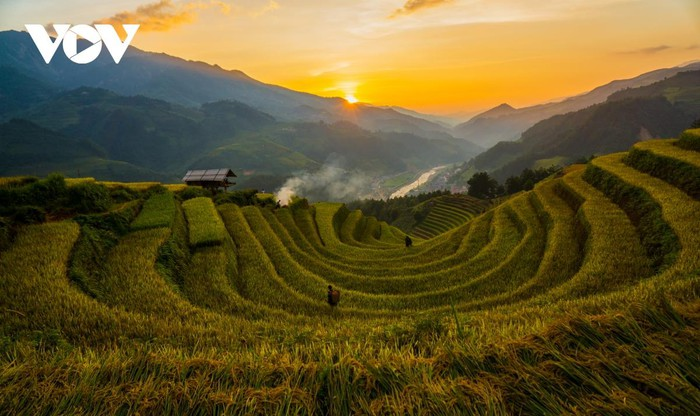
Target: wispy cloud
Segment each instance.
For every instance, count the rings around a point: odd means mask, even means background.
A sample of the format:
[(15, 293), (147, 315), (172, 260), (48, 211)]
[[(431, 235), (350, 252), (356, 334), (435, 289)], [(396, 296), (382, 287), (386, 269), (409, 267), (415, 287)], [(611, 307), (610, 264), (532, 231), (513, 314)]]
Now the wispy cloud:
[(339, 62), (325, 67), (321, 67), (313, 70), (308, 73), (312, 76), (317, 77), (326, 74), (335, 72), (350, 67), (350, 62), (343, 61), (345, 62)]
[(672, 46), (666, 45), (660, 45), (656, 46), (625, 51), (619, 53), (621, 54), (628, 55), (651, 55), (659, 53), (667, 50), (672, 49)]
[(396, 10), (388, 17), (393, 18), (403, 15), (411, 14), (423, 9), (435, 7), (447, 4), (453, 2), (453, 0), (408, 0), (403, 7)]
[(262, 16), (266, 14), (274, 11), (280, 8), (280, 6), (278, 2), (274, 0), (269, 0), (267, 4), (261, 8), (250, 12), (249, 15), (254, 18)]
[(364, 5), (364, 10), (357, 15), (361, 17), (348, 31), (355, 35), (370, 38), (376, 38), (404, 31), (436, 27), (512, 22), (527, 22), (568, 18), (574, 9), (578, 10), (587, 7), (592, 3), (598, 5), (602, 2), (618, 2), (631, 0), (567, 0), (563, 6), (561, 0), (540, 0), (536, 9), (523, 0), (403, 0), (403, 6), (396, 9), (395, 0), (356, 0), (359, 4)]
[(140, 31), (167, 31), (178, 26), (194, 22), (199, 11), (206, 9), (214, 8), (218, 9), (222, 13), (227, 15), (230, 11), (230, 6), (225, 2), (217, 0), (181, 2), (176, 3), (171, 0), (160, 0), (160, 1), (139, 6), (135, 11), (124, 11), (107, 18), (101, 19), (93, 23), (120, 24), (140, 24)]
[(696, 50), (700, 49), (700, 44), (693, 44), (686, 48), (686, 50)]

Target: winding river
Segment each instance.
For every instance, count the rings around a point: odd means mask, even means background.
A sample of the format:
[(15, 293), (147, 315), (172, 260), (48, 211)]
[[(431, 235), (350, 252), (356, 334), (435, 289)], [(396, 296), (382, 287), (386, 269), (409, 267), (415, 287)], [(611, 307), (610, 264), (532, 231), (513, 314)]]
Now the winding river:
[(409, 184), (404, 186), (398, 190), (391, 194), (390, 198), (395, 198), (402, 197), (406, 195), (413, 190), (417, 188), (425, 183), (435, 174), (442, 169), (446, 167), (446, 166), (441, 166), (435, 167), (428, 171), (421, 174), (419, 178), (413, 182)]

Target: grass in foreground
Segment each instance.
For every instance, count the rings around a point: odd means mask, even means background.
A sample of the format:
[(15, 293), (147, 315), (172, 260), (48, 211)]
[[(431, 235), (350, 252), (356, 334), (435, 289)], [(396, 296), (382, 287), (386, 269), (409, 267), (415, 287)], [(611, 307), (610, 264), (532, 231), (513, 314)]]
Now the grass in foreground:
[[(0, 253), (0, 414), (582, 414), (700, 414), (700, 227), (700, 202), (669, 177), (647, 175), (647, 160), (637, 165), (618, 154), (595, 159), (588, 167), (567, 169), (563, 177), (550, 180), (457, 228), (406, 250), (400, 238), (382, 239), (383, 226), (332, 204), (319, 204), (308, 209), (281, 209), (220, 205), (217, 212), (207, 198), (184, 203), (192, 240), (178, 201), (170, 193), (152, 194), (131, 226), (118, 226), (105, 244), (87, 234), (88, 226), (102, 231), (109, 215), (96, 214), (59, 222), (18, 227)], [(684, 150), (648, 144), (654, 164), (662, 170), (696, 157)], [(195, 226), (214, 229), (218, 218), (226, 228), (218, 244), (202, 247)], [(330, 282), (342, 289), (341, 305), (333, 310), (325, 302), (325, 287)], [(95, 274), (87, 291), (68, 272), (79, 268)], [(136, 212), (143, 202), (138, 200), (124, 206)]]

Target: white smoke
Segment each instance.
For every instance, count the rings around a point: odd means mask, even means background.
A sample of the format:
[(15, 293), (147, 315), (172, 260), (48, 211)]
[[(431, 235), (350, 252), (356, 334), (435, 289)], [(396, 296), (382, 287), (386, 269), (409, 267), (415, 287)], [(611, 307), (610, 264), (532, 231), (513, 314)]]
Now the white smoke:
[(277, 198), (282, 205), (287, 205), (293, 196), (305, 197), (312, 201), (336, 201), (343, 202), (361, 198), (368, 192), (371, 186), (371, 180), (367, 175), (357, 172), (349, 171), (343, 168), (340, 161), (325, 163), (319, 170), (312, 172), (304, 172), (287, 180), (283, 186), (276, 192)]

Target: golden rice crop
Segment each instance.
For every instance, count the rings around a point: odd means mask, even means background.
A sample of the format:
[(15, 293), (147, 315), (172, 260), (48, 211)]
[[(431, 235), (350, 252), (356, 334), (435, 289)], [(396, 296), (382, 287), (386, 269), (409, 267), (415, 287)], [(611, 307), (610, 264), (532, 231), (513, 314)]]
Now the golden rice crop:
[(253, 232), (247, 224), (239, 207), (231, 204), (227, 204), (219, 208), (226, 227), (235, 243), (238, 255), (240, 268), (235, 283), (238, 292), (245, 297), (267, 306), (282, 309), (292, 313), (322, 312), (324, 306), (321, 299), (311, 299), (294, 291), (280, 278), (266, 254), (264, 249), (255, 238)]
[(567, 175), (562, 179), (560, 192), (569, 192), (583, 200), (578, 212), (578, 217), (587, 235), (584, 258), (578, 272), (564, 284), (549, 291), (544, 297), (547, 301), (564, 298), (573, 299), (583, 296), (607, 291), (650, 276), (652, 272), (649, 262), (640, 243), (634, 226), (624, 212), (601, 193), (582, 179), (583, 171), (576, 171)]
[(79, 185), (77, 184), (88, 183), (94, 183), (96, 182), (95, 178), (90, 177), (86, 177), (84, 178), (65, 178), (65, 181), (68, 186)]
[(305, 241), (326, 260), (349, 266), (356, 266), (369, 268), (368, 273), (381, 267), (387, 267), (395, 263), (404, 264), (409, 261), (415, 264), (427, 263), (454, 253), (460, 245), (469, 228), (468, 224), (430, 240), (431, 244), (422, 245), (408, 250), (404, 249), (401, 255), (392, 254), (377, 258), (373, 256), (369, 258), (357, 257), (351, 257), (342, 245), (333, 244), (333, 239), (328, 243), (321, 239), (319, 229), (326, 224), (319, 224), (311, 213), (316, 211), (316, 205), (310, 210), (298, 210), (288, 215), (288, 210), (277, 210), (278, 217), (293, 236), (299, 234), (302, 238), (295, 238), (296, 241)]
[(14, 184), (21, 183), (30, 177), (22, 176), (18, 176), (16, 177), (0, 177), (0, 186), (5, 186)]
[(684, 191), (696, 199), (700, 198), (700, 152), (691, 152), (683, 150), (677, 146), (678, 140), (650, 140), (637, 143), (624, 159), (625, 163), (638, 170), (661, 179)]
[(141, 211), (131, 226), (132, 230), (142, 230), (154, 228), (170, 227), (174, 220), (177, 209), (174, 195), (170, 192), (155, 194), (146, 200)]
[(624, 164), (622, 160), (623, 154), (615, 154), (595, 159), (595, 165), (616, 176), (628, 183), (644, 190), (661, 208), (663, 221), (669, 225), (677, 237), (680, 244), (680, 250), (672, 266), (662, 276), (669, 278), (673, 275), (676, 279), (680, 275), (692, 273), (700, 268), (700, 258), (694, 248), (700, 246), (700, 202), (690, 197), (682, 191), (657, 178), (642, 173)]
[[(457, 227), (407, 250), (400, 231), (336, 204), (319, 203), (308, 209), (223, 205), (216, 208), (208, 197), (187, 201), (181, 210), (171, 191), (150, 196), (129, 233), (113, 237), (116, 242), (100, 254), (94, 299), (68, 279), (82, 228), (70, 220), (18, 227), (10, 245), (0, 253), (0, 414), (682, 414), (700, 414), (700, 390), (697, 378), (700, 356), (700, 202), (688, 192), (688, 185), (669, 175), (681, 163), (694, 167), (697, 154), (677, 147), (674, 141), (652, 141), (636, 145), (632, 152), (649, 152), (636, 162), (622, 154), (595, 158), (588, 167), (568, 168), (562, 177), (548, 180)], [(325, 302), (328, 283), (342, 291), (340, 305), (333, 309)], [(439, 209), (435, 217), (441, 227), (458, 219)], [(662, 264), (653, 267), (657, 247), (665, 249)], [(141, 200), (120, 207), (135, 210)]]
[(210, 198), (202, 197), (186, 200), (182, 205), (188, 225), (189, 237), (189, 243), (191, 247), (202, 247), (222, 244), (226, 234), (226, 230), (213, 202)]

